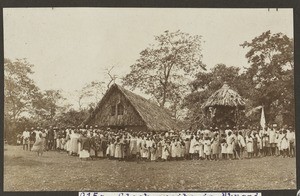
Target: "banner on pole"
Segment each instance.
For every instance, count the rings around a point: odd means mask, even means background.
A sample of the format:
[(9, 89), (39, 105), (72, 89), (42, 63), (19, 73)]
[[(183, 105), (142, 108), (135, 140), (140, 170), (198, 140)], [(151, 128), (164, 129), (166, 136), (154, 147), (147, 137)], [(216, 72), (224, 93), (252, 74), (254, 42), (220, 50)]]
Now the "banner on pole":
[(261, 115), (260, 124), (263, 129), (266, 127), (266, 122), (264, 110), (264, 107), (262, 107)]

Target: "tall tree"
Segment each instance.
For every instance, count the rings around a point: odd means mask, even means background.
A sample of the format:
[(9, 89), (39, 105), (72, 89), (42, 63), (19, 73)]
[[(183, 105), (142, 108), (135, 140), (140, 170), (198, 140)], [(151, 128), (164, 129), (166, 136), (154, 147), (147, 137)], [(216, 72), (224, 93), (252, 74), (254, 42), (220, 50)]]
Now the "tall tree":
[(33, 65), (27, 62), (26, 59), (17, 59), (14, 61), (5, 58), (4, 61), (4, 135), (6, 140), (10, 143), (14, 143), (17, 134), (21, 127), (19, 126), (24, 116), (26, 116), (32, 108), (32, 100), (38, 92), (39, 90), (32, 79), (30, 77), (33, 72), (32, 69)]
[(61, 94), (61, 90), (47, 90), (44, 92), (39, 92), (35, 97), (33, 100), (33, 115), (37, 116), (36, 120), (40, 123), (52, 123), (54, 122), (54, 118), (58, 113), (61, 107), (59, 104), (59, 101), (64, 100), (65, 100)]
[(179, 31), (173, 32), (166, 31), (159, 36), (155, 36), (155, 43), (151, 45), (142, 51), (141, 51), (139, 59), (137, 59), (136, 63), (131, 66), (131, 72), (123, 78), (123, 85), (131, 87), (132, 91), (137, 88), (143, 92), (152, 96), (162, 108), (168, 103), (174, 106), (174, 103), (178, 102), (178, 98), (173, 97), (180, 97), (184, 94), (185, 86), (187, 83), (187, 78), (190, 78), (201, 69), (205, 69), (205, 65), (202, 63), (202, 59), (201, 36), (197, 35), (193, 36)]
[(252, 90), (249, 91), (252, 97), (254, 97), (253, 104), (257, 106), (262, 105), (265, 107), (266, 117), (269, 122), (288, 123), (294, 123), (294, 74), (293, 76), (294, 68), (294, 53), (293, 40), (281, 33), (272, 34), (270, 31), (266, 31), (249, 42), (244, 42), (241, 46), (249, 49), (246, 56), (250, 65), (245, 75), (245, 80), (247, 80), (249, 84), (252, 84)]
[(39, 90), (30, 76), (33, 72), (32, 69), (33, 65), (27, 62), (26, 59), (18, 59), (13, 62), (8, 59), (4, 59), (4, 82), (5, 108), (4, 112), (6, 117), (12, 121), (16, 121), (19, 118), (32, 107), (32, 100), (38, 92)]

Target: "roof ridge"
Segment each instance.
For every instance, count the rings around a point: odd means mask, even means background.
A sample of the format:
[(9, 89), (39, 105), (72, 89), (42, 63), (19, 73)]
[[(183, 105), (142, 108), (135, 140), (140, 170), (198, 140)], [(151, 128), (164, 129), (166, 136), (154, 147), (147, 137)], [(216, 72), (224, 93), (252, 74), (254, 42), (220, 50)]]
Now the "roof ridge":
[(129, 103), (133, 108), (136, 113), (141, 119), (149, 130), (166, 130), (180, 128), (176, 122), (172, 117), (170, 111), (165, 108), (163, 108), (151, 101), (146, 99), (142, 96), (128, 90), (120, 85), (113, 83), (102, 98), (98, 103), (95, 109), (83, 123), (89, 123), (95, 116), (109, 97), (113, 91), (117, 90), (127, 99)]

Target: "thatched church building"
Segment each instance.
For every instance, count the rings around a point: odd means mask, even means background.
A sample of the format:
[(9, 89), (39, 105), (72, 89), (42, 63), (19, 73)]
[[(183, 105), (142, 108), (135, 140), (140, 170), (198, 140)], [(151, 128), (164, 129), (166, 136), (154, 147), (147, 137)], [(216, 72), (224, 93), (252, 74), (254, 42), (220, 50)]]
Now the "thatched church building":
[(125, 129), (137, 131), (166, 131), (173, 130), (178, 128), (175, 121), (166, 109), (160, 107), (156, 104), (138, 95), (131, 92), (116, 84), (113, 84), (103, 97), (95, 109), (92, 113), (82, 124), (89, 125), (96, 125), (103, 129), (109, 128), (114, 129)]

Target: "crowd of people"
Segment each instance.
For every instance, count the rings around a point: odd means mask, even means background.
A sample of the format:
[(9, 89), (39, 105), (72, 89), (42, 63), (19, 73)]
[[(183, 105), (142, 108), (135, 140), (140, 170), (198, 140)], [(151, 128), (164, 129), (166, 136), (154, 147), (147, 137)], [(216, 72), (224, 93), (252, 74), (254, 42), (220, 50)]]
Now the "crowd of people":
[(250, 127), (242, 126), (238, 129), (234, 127), (227, 126), (221, 129), (216, 127), (202, 130), (184, 130), (178, 131), (172, 130), (165, 132), (158, 132), (148, 131), (146, 132), (123, 129), (117, 130), (107, 129), (103, 130), (96, 126), (76, 127), (72, 126), (64, 128), (52, 127), (47, 128), (33, 127), (30, 130), (26, 128), (19, 136), (19, 140), (23, 146), (23, 150), (29, 150), (37, 152), (38, 156), (42, 156), (45, 151), (53, 150), (63, 152), (70, 156), (77, 156), (83, 160), (92, 160), (98, 158), (105, 158), (117, 160), (132, 161), (159, 161), (182, 160), (228, 160), (269, 156), (288, 157), (295, 157), (295, 132), (292, 126), (284, 126), (280, 129), (275, 123), (262, 129), (259, 127)]

